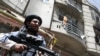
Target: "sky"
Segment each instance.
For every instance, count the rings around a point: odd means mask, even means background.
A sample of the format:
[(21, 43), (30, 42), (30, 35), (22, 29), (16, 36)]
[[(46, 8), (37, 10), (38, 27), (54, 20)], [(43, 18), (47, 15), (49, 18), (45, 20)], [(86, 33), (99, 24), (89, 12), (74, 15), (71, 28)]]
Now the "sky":
[(99, 9), (100, 12), (100, 0), (88, 0), (88, 1)]

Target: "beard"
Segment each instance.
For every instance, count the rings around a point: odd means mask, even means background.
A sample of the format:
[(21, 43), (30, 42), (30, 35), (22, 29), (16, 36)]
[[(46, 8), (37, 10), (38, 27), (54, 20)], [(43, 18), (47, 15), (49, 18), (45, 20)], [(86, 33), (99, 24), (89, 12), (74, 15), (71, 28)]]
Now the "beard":
[(28, 29), (29, 33), (30, 31), (33, 35), (37, 35), (38, 31), (38, 29), (30, 27)]

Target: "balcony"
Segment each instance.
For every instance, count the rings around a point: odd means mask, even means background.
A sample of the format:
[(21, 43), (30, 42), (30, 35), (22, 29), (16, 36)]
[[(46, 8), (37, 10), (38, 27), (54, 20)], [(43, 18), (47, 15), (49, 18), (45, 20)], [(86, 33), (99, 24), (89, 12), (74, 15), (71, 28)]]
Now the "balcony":
[[(54, 20), (52, 23), (51, 30), (56, 36), (58, 41), (57, 42), (57, 48), (61, 50), (61, 53), (63, 51), (70, 54), (78, 56), (81, 56), (81, 54), (85, 53), (86, 50), (85, 45), (85, 41), (81, 39), (81, 35), (83, 35), (83, 32), (78, 28), (79, 27), (74, 25), (74, 24), (68, 22), (65, 26), (64, 28), (64, 25), (62, 25), (61, 21), (56, 20), (58, 21)], [(72, 50), (73, 50), (73, 51), (72, 52)]]
[[(79, 18), (74, 18), (73, 16), (73, 18), (69, 15), (63, 16), (62, 14), (60, 15), (59, 11), (58, 14), (55, 10), (53, 17), (53, 20), (52, 27), (54, 30), (55, 31), (66, 34), (69, 34), (73, 36), (81, 38), (82, 37), (84, 32), (83, 27), (83, 23), (81, 19), (80, 18), (78, 19)], [(68, 21), (64, 22), (66, 24), (63, 24), (63, 21), (64, 17), (68, 17), (65, 19)]]
[(61, 21), (57, 22), (59, 21), (54, 21), (52, 24), (51, 30), (62, 33), (68, 35), (73, 36), (73, 37), (81, 39), (84, 34), (83, 35), (84, 31), (83, 33), (82, 29), (78, 28), (80, 27), (76, 25), (68, 22), (66, 25), (62, 25)]
[(74, 8), (78, 10), (76, 11), (82, 12), (81, 0), (80, 1), (78, 0), (56, 0), (56, 4), (57, 3), (63, 4), (67, 6), (69, 5), (69, 7), (73, 7)]
[(80, 3), (75, 1), (76, 0), (66, 0), (65, 2), (69, 5), (73, 7), (79, 11), (80, 12), (82, 12), (82, 7)]
[(71, 23), (67, 23), (64, 28), (66, 31), (68, 33), (77, 37), (81, 38), (81, 37), (83, 34), (83, 32), (79, 29), (77, 25)]

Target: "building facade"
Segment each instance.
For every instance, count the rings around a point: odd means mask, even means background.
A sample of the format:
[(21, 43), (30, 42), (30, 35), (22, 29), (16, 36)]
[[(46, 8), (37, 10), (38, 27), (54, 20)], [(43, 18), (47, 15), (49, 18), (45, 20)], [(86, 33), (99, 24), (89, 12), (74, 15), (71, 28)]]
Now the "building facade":
[(98, 10), (99, 9), (96, 9), (93, 5), (89, 4), (87, 0), (1, 0), (1, 5), (0, 7), (3, 9), (7, 9), (3, 7), (6, 7), (15, 12), (23, 16), (28, 16), (26, 15), (34, 14), (38, 15), (42, 17), (43, 21), (42, 27), (46, 28), (47, 29), (51, 32), (52, 32), (56, 35), (57, 41), (56, 45), (54, 46), (54, 50), (59, 53), (60, 56), (100, 56), (100, 36), (99, 38), (100, 34), (99, 32), (100, 30), (100, 24), (99, 26), (100, 18), (100, 14)]

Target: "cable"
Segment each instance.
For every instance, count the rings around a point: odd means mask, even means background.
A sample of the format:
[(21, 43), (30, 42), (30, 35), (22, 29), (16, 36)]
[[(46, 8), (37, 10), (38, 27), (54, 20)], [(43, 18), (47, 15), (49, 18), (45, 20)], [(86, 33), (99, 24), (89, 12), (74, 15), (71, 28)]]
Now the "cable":
[(100, 7), (100, 5), (96, 2), (93, 0), (92, 0), (95, 4), (95, 5)]

